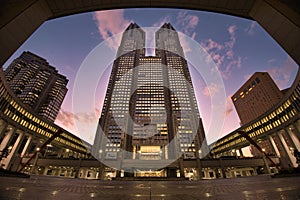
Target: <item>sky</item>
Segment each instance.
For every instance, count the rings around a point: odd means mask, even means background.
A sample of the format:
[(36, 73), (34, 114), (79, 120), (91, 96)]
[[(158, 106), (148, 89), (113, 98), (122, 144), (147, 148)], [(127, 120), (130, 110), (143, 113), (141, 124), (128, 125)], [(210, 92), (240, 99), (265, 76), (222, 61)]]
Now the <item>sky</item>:
[[(30, 51), (47, 59), (50, 64), (58, 69), (58, 71), (69, 79), (67, 94), (55, 123), (88, 142), (93, 143), (95, 131), (80, 131), (74, 121), (79, 121), (87, 127), (95, 127), (101, 112), (102, 105), (106, 90), (107, 82), (111, 68), (107, 68), (99, 83), (95, 97), (94, 112), (76, 112), (72, 109), (74, 81), (84, 61), (93, 49), (112, 36), (123, 32), (130, 22), (135, 22), (141, 27), (158, 27), (167, 22), (171, 23), (177, 31), (185, 35), (202, 47), (214, 62), (221, 75), (224, 84), (226, 105), (224, 112), (224, 123), (218, 134), (209, 134), (212, 127), (211, 119), (212, 103), (211, 99), (223, 88), (219, 85), (211, 83), (207, 85), (201, 76), (191, 66), (190, 70), (198, 104), (209, 144), (240, 127), (238, 117), (230, 98), (239, 88), (255, 71), (267, 71), (281, 90), (291, 86), (299, 67), (287, 54), (255, 21), (227, 15), (208, 12), (177, 9), (142, 9), (124, 9), (84, 13), (50, 20), (41, 25), (13, 55), (5, 64), (4, 68), (24, 51)], [(181, 41), (184, 49), (189, 47)]]

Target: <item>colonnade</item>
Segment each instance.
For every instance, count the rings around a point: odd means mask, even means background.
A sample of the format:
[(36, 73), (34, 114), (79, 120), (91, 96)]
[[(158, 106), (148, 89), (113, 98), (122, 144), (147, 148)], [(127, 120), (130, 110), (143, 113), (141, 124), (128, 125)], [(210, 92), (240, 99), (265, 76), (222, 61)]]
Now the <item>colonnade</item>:
[[(297, 150), (300, 152), (300, 119), (297, 120), (292, 122), (280, 129), (275, 130), (265, 135), (257, 140), (258, 145), (269, 155), (274, 156), (280, 158), (280, 166), (285, 169), (299, 167), (296, 161), (296, 157), (294, 155), (294, 151)], [(227, 156), (245, 157), (243, 150), (244, 146), (241, 147), (229, 150), (221, 153), (215, 156), (215, 158)], [(254, 157), (259, 157), (263, 156), (255, 147), (251, 146), (252, 153)]]

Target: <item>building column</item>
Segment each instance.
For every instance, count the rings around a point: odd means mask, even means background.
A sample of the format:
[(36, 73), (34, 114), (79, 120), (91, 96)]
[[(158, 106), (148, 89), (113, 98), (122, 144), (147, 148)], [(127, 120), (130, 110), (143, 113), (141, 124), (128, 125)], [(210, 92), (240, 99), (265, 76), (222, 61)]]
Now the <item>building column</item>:
[(8, 123), (4, 122), (6, 121), (1, 120), (0, 129), (0, 139), (2, 136), (5, 137), (3, 136), (5, 133), (6, 128), (7, 130)]
[(271, 171), (267, 160), (265, 155), (262, 153), (262, 156), (265, 168), (264, 170), (266, 174), (271, 174)]
[(269, 134), (268, 139), (271, 144), (271, 146), (275, 152), (275, 155), (280, 158), (281, 156), (277, 146), (276, 145), (276, 144), (272, 136), (270, 135)]
[(37, 151), (33, 164), (31, 169), (30, 174), (35, 174), (36, 173), (37, 163), (39, 157), (39, 153), (41, 152)]
[(162, 146), (160, 152), (161, 150), (160, 155), (162, 160), (165, 160), (165, 150), (164, 146)]
[(297, 132), (296, 128), (293, 126), (294, 128), (289, 127), (289, 128), (286, 129), (286, 132), (289, 136), (296, 150), (297, 149), (299, 152), (300, 150), (300, 143), (299, 139), (295, 133), (296, 132)]
[(244, 157), (243, 153), (241, 148), (238, 149), (240, 156), (240, 157)]
[(208, 178), (209, 176), (207, 168), (205, 168), (203, 172), (204, 172), (204, 177), (202, 178)]
[(15, 159), (16, 159), (15, 165), (16, 164), (20, 162), (16, 161), (21, 158), (16, 158), (16, 157), (17, 151), (21, 144), (21, 140), (22, 141), (24, 137), (24, 133), (18, 133), (19, 135), (16, 141), (13, 145), (9, 154), (7, 157), (6, 159), (5, 157), (3, 164), (4, 162), (4, 168), (10, 170), (12, 170), (12, 167), (16, 170), (14, 170), (15, 172), (18, 168), (18, 166), (14, 166), (14, 168), (13, 166)]
[[(137, 159), (136, 158), (136, 153), (137, 149), (136, 151), (136, 146), (133, 146), (132, 157), (133, 160)], [(101, 151), (102, 151), (102, 150), (101, 149)], [(101, 157), (100, 156), (100, 158), (101, 158)]]
[(46, 165), (43, 173), (43, 175), (47, 175), (47, 174), (49, 167), (47, 166)]
[(168, 160), (168, 149), (167, 144), (164, 148), (164, 159)]
[(222, 178), (227, 178), (226, 175), (225, 169), (224, 168), (223, 163), (221, 158), (219, 158), (219, 162), (221, 170), (221, 174)]
[(277, 155), (275, 148), (274, 149), (275, 142), (274, 145), (272, 144), (271, 139), (274, 139), (269, 137), (272, 137), (270, 135), (266, 135), (265, 137), (265, 141), (269, 143), (268, 144), (271, 148), (271, 152), (274, 156), (278, 157), (278, 153)]
[[(9, 130), (6, 135), (2, 141), (0, 145), (0, 151), (5, 149), (12, 138), (12, 137), (14, 134), (16, 129), (11, 127), (7, 129)], [(5, 130), (7, 130), (6, 128)]]
[[(297, 126), (297, 124), (298, 122), (296, 122), (291, 125), (294, 127), (296, 134), (300, 140), (300, 127)], [(299, 121), (300, 121), (300, 119), (298, 120)]]
[(88, 177), (89, 171), (87, 168), (84, 168), (83, 174), (83, 178), (88, 179), (86, 178), (90, 178)]
[(200, 180), (203, 178), (202, 173), (202, 166), (200, 158), (197, 158), (197, 175), (198, 175), (197, 179)]
[(296, 158), (292, 155), (290, 150), (282, 134), (282, 133), (279, 132), (278, 134), (279, 140), (282, 146), (284, 151), (287, 156), (287, 158), (289, 162), (289, 167), (296, 167), (299, 165), (296, 162)]
[(219, 171), (219, 168), (214, 168), (215, 174), (216, 179), (221, 178)]
[(179, 163), (180, 177), (185, 177), (184, 170), (183, 160), (183, 156), (182, 155), (179, 159)]
[(33, 136), (31, 134), (30, 137), (29, 135), (26, 143), (22, 151), (20, 156), (21, 158), (24, 157), (32, 141)]
[(61, 165), (58, 169), (58, 176), (60, 176), (62, 170)]
[(105, 167), (102, 163), (101, 161), (100, 163), (99, 169), (99, 173), (98, 177), (100, 180), (104, 180), (105, 178)]
[(251, 176), (250, 169), (247, 169), (246, 172), (246, 176)]
[(74, 167), (74, 178), (80, 178), (80, 171), (82, 160), (82, 158), (79, 158), (79, 161), (77, 167)]

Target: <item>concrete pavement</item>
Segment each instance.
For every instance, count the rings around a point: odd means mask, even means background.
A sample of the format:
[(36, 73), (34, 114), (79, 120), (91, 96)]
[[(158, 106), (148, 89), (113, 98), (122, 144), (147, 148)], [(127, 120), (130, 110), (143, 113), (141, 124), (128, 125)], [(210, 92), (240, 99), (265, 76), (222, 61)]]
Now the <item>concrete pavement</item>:
[(85, 200), (89, 199), (122, 200), (184, 200), (207, 199), (227, 199), (234, 200), (238, 199), (273, 200), (281, 199), (290, 200), (300, 200), (300, 177), (278, 178), (272, 178), (268, 176), (245, 177), (230, 179), (205, 180), (199, 181), (106, 181), (62, 178), (58, 177), (36, 176), (30, 178), (0, 177), (0, 199), (7, 200), (19, 199), (32, 200), (48, 199), (67, 200), (75, 200), (80, 199)]

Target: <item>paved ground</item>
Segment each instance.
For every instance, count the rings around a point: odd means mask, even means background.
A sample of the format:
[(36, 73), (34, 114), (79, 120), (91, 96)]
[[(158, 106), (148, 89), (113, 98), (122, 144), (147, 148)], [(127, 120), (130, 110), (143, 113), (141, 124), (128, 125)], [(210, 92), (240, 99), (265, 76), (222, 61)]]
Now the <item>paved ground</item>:
[(85, 200), (89, 199), (126, 200), (178, 200), (211, 199), (246, 200), (250, 199), (259, 200), (275, 200), (279, 199), (286, 200), (300, 200), (300, 177), (280, 178), (271, 178), (268, 176), (260, 176), (243, 178), (227, 179), (192, 181), (108, 181), (73, 179), (55, 177), (37, 176), (33, 176), (30, 178), (20, 178), (0, 177), (0, 199), (7, 200), (17, 199), (34, 200), (45, 200), (50, 199), (65, 200), (75, 200), (80, 199)]

